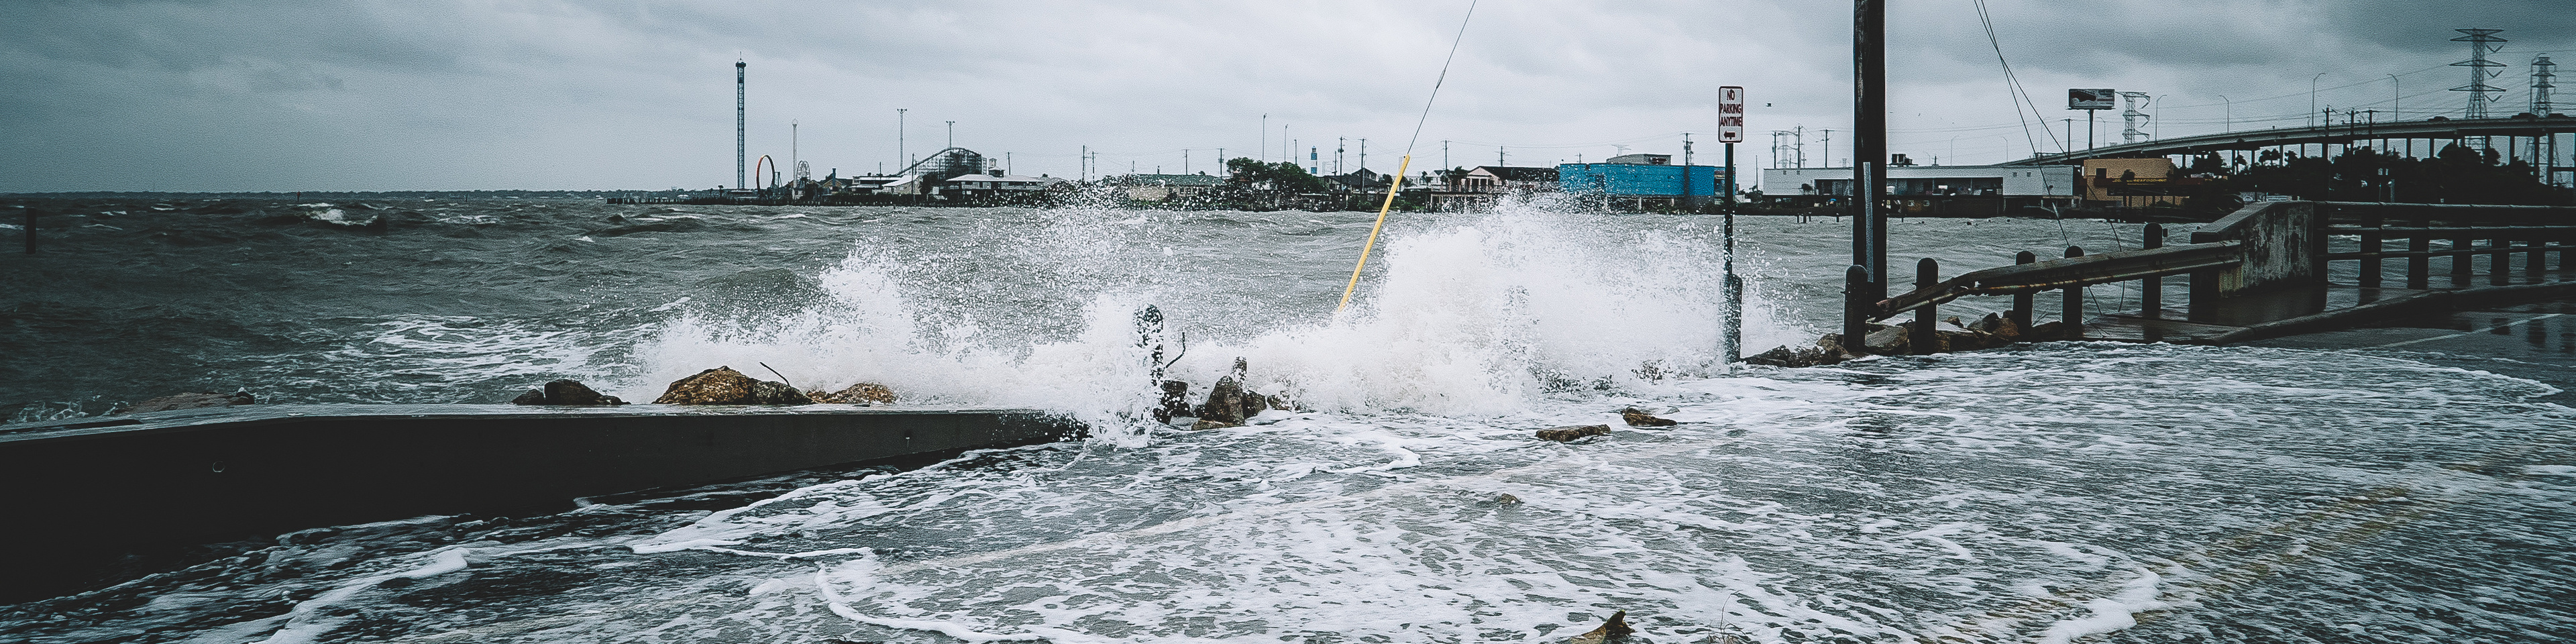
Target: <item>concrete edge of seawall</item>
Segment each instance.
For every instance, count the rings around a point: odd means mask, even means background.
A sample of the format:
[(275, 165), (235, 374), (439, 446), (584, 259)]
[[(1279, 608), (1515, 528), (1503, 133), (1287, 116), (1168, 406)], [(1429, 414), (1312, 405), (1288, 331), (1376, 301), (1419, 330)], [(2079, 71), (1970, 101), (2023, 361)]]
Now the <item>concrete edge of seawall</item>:
[(1027, 409), (897, 409), (834, 405), (779, 407), (528, 407), (509, 405), (255, 405), (0, 426), (0, 512), (19, 527), (0, 532), (0, 548), (24, 554), (1, 561), (0, 603), (39, 599), (94, 584), (98, 563), (140, 550), (264, 537), (300, 529), (469, 512), (542, 512), (569, 509), (577, 498), (734, 480), (828, 466), (931, 457), (974, 449), (1039, 444), (1080, 438), (1086, 429), (1064, 415)]

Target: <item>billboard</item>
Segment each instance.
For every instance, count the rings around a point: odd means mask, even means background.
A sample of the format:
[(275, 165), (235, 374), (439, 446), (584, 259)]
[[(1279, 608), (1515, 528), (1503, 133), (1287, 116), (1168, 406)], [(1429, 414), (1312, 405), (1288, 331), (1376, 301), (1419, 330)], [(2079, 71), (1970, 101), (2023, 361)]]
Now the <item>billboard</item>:
[(1719, 129), (1720, 143), (1739, 143), (1743, 141), (1744, 129), (1744, 89), (1739, 86), (1721, 86), (1720, 91), (1719, 111), (1720, 115)]
[(2112, 89), (2070, 89), (2068, 96), (2068, 109), (2083, 110), (2101, 110), (2114, 109), (2118, 97), (2117, 92)]

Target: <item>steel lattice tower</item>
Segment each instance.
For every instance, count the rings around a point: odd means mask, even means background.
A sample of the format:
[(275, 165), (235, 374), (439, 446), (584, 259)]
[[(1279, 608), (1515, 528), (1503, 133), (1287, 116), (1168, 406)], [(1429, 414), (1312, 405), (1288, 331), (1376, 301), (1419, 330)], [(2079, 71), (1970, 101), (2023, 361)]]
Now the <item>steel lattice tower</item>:
[(2146, 105), (2141, 101), (2150, 101), (2150, 95), (2143, 92), (2119, 92), (2119, 96), (2124, 100), (2126, 107), (2122, 114), (2125, 127), (2122, 133), (2123, 143), (2136, 143), (2148, 136), (2139, 127), (2150, 115), (2140, 110)]
[(748, 189), (745, 143), (745, 110), (744, 91), (746, 62), (737, 61), (737, 177), (735, 189)]
[[(2554, 64), (2546, 54), (2540, 54), (2531, 64), (2531, 90), (2532, 94), (2531, 113), (2536, 116), (2545, 118), (2553, 112), (2551, 90), (2554, 86)], [(2540, 160), (2543, 182), (2553, 186), (2557, 185), (2558, 133), (2544, 131), (2543, 136), (2533, 139), (2531, 156)]]
[(2488, 85), (2483, 81), (2501, 74), (2504, 64), (2488, 60), (2487, 55), (2501, 50), (2500, 44), (2508, 40), (2493, 36), (2503, 29), (2454, 29), (2466, 35), (2450, 40), (2470, 43), (2471, 59), (2450, 65), (2469, 68), (2470, 84), (2449, 90), (2469, 92), (2470, 96), (2464, 115), (2467, 119), (2480, 119), (2489, 118), (2487, 107), (2495, 99), (2492, 95), (2501, 93), (2503, 89)]
[(2554, 88), (2554, 64), (2546, 54), (2541, 54), (2529, 65), (2532, 69), (2531, 76), (2532, 102), (2531, 112), (2536, 116), (2546, 117), (2553, 109), (2550, 89)]

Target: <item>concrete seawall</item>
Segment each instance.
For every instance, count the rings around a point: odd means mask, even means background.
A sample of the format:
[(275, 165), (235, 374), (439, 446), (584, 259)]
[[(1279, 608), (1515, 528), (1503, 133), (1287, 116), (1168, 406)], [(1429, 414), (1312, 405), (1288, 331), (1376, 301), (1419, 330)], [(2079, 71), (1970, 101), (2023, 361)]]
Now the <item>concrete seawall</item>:
[(660, 405), (586, 408), (497, 405), (258, 405), (21, 425), (0, 429), (0, 510), (12, 525), (0, 540), (0, 602), (40, 598), (87, 583), (99, 563), (133, 551), (265, 536), (305, 528), (464, 512), (514, 512), (567, 510), (578, 497), (705, 483), (842, 464), (936, 456), (968, 449), (1044, 443), (1079, 437), (1083, 428), (1068, 419), (1032, 410), (905, 410), (826, 405), (791, 407), (687, 407)]

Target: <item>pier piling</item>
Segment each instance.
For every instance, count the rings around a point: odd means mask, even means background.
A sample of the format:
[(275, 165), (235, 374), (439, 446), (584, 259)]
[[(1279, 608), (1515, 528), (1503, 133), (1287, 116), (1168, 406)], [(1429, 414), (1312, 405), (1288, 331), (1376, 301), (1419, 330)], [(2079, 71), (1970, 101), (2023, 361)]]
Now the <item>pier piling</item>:
[[(2012, 307), (2008, 315), (2015, 325), (2026, 332), (2032, 325), (2035, 294), (2028, 292), (2014, 294)], [(2035, 253), (2028, 251), (2022, 251), (2016, 254), (2016, 265), (2030, 264), (2037, 261)]]
[(2408, 250), (2412, 255), (2408, 258), (2407, 269), (2407, 288), (2419, 290), (2429, 289), (2430, 251), (2430, 236), (2422, 231), (2430, 227), (2431, 221), (2428, 215), (2419, 215), (2413, 219), (2413, 227), (2420, 231), (2409, 235)]
[(1846, 348), (1865, 349), (1868, 330), (1868, 320), (1874, 303), (1866, 299), (1865, 294), (1870, 285), (1870, 276), (1867, 267), (1855, 263), (1846, 269), (1846, 312), (1843, 333), (1843, 343)]
[(2510, 280), (2511, 254), (2510, 248), (2514, 242), (2506, 239), (2495, 239), (2490, 241), (2489, 275), (2491, 284), (2499, 285), (2508, 284)]
[[(2064, 326), (2070, 339), (2081, 338), (2083, 333), (2084, 299), (2085, 293), (2084, 286), (2080, 285), (2065, 286), (2062, 308)], [(2083, 257), (2086, 253), (2080, 246), (2068, 246), (2064, 257), (2071, 258)]]
[[(2163, 277), (2150, 277), (2141, 281), (2141, 315), (2148, 318), (2161, 318)], [(2165, 232), (2160, 223), (2148, 223), (2143, 234), (2143, 247), (2147, 249), (2163, 248), (2165, 239)]]
[(2469, 286), (2474, 270), (2474, 255), (2467, 253), (2473, 246), (2473, 240), (2465, 238), (2456, 238), (2451, 241), (2451, 249), (2454, 253), (2449, 256), (2451, 260), (2451, 282), (2453, 287), (2464, 288)]
[[(1925, 305), (1918, 309), (1910, 341), (1912, 352), (1917, 355), (1928, 355), (1938, 352), (1938, 337), (1935, 327), (1937, 305)], [(1917, 290), (1934, 288), (1939, 282), (1939, 272), (1937, 260), (1928, 257), (1919, 259), (1916, 284)]]
[(2369, 289), (2379, 288), (2382, 284), (2382, 261), (2376, 254), (2383, 251), (2383, 237), (2384, 219), (2376, 215), (2365, 218), (2365, 228), (2359, 235), (2360, 248), (2362, 252), (2374, 254), (2361, 262), (2358, 285), (2362, 288)]

